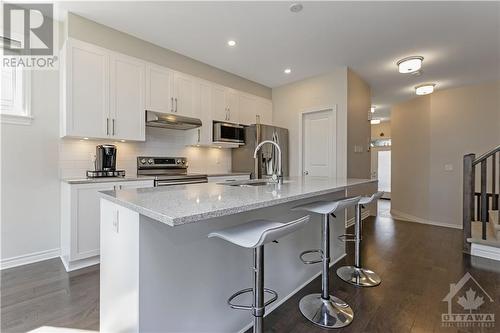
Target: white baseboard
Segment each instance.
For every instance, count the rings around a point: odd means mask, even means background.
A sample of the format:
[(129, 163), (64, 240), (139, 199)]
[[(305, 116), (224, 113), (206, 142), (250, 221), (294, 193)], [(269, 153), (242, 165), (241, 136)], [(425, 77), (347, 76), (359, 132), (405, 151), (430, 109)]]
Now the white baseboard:
[(490, 259), (498, 261), (500, 261), (500, 248), (481, 244), (472, 243), (471, 246), (471, 255)]
[[(353, 217), (346, 221), (346, 227), (350, 227), (350, 226), (354, 225), (355, 221), (355, 217)], [(368, 210), (366, 210), (362, 212), (362, 221), (370, 216), (370, 211)]]
[(404, 213), (397, 210), (391, 209), (391, 211), (390, 212), (393, 218), (410, 222), (414, 222), (418, 223), (431, 225), (451, 228), (458, 229), (462, 230), (462, 225), (445, 223), (441, 222), (434, 221), (428, 220), (413, 216), (409, 214)]
[(87, 267), (95, 265), (100, 263), (100, 256), (98, 255), (93, 257), (72, 261), (68, 261), (67, 257), (65, 256), (60, 256), (60, 258), (64, 266), (66, 271), (68, 272)]
[[(295, 294), (311, 282), (316, 278), (321, 275), (321, 271), (320, 271), (298, 287), (289, 294), (271, 306), (267, 310), (266, 308), (266, 312), (264, 316), (265, 317), (269, 314), (274, 310), (284, 303)], [(253, 322), (251, 322), (238, 332), (239, 333), (243, 333), (253, 326)], [(330, 267), (331, 267), (346, 256), (346, 252), (334, 261), (330, 263)]]
[(54, 249), (36, 252), (24, 255), (9, 258), (1, 259), (0, 270), (19, 266), (33, 263), (54, 258), (59, 257), (60, 255), (60, 249)]

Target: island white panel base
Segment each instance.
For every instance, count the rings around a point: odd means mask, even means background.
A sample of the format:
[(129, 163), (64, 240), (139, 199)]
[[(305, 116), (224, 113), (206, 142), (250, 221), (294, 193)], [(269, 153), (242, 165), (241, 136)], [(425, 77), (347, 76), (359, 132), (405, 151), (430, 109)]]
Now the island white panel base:
[[(212, 231), (240, 224), (254, 219), (280, 217), (288, 214), (293, 206), (319, 200), (332, 200), (344, 197), (345, 191), (335, 193), (233, 215), (172, 227), (139, 214), (105, 199), (101, 199), (101, 267), (100, 290), (100, 332), (239, 332), (251, 322), (251, 311), (231, 310), (226, 303), (227, 298), (235, 291), (252, 286), (252, 250), (238, 247), (220, 239), (208, 239), (207, 235)], [(313, 215), (309, 224), (302, 229), (279, 240), (279, 244), (272, 243), (265, 246), (265, 286), (278, 292), (279, 297), (276, 306), (317, 275), (321, 269), (320, 265), (304, 265), (298, 258), (301, 251), (320, 247), (321, 230), (321, 217)], [(332, 225), (331, 249), (333, 262), (345, 254), (345, 244), (335, 237), (345, 232), (345, 216), (339, 216)], [(251, 298), (241, 297), (238, 302), (251, 304)]]

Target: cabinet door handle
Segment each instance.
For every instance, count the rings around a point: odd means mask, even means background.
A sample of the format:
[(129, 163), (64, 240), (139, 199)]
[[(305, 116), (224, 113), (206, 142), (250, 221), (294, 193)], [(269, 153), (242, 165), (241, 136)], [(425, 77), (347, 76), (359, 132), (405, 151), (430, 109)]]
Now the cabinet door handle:
[(201, 135), (201, 131), (202, 130), (198, 129), (198, 143), (200, 143)]
[(231, 111), (229, 106), (228, 109), (228, 120), (231, 120)]
[(109, 118), (106, 118), (106, 135), (109, 136)]
[(177, 114), (177, 96), (175, 99), (175, 111)]
[(174, 111), (173, 107), (174, 107), (173, 97), (171, 97), (171, 110), (172, 114)]

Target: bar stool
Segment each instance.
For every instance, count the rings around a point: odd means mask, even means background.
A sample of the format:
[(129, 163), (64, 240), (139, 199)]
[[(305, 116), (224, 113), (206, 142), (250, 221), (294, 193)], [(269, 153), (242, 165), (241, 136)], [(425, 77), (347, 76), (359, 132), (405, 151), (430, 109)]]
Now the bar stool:
[[(372, 203), (382, 197), (383, 192), (378, 192), (369, 197), (362, 197), (356, 206), (355, 219), (355, 235), (343, 235), (346, 242), (347, 241), (354, 241), (355, 245), (355, 262), (354, 266), (343, 266), (337, 269), (337, 275), (346, 282), (361, 287), (371, 287), (379, 285), (381, 283), (381, 279), (375, 272), (361, 267), (361, 259), (360, 248), (362, 237), (362, 228), (361, 209), (365, 206)], [(353, 239), (348, 239), (349, 236), (354, 237)]]
[[(302, 216), (291, 221), (285, 223), (267, 220), (255, 220), (239, 225), (210, 233), (208, 237), (218, 237), (239, 246), (253, 249), (253, 288), (244, 289), (233, 294), (227, 301), (228, 305), (233, 309), (246, 310), (251, 310), (254, 317), (253, 333), (259, 333), (263, 332), (263, 318), (266, 306), (274, 302), (278, 296), (276, 292), (270, 289), (264, 288), (264, 245), (297, 230), (309, 221), (309, 216)], [(253, 293), (253, 305), (240, 305), (232, 303), (235, 298), (246, 293)], [(272, 298), (264, 303), (264, 293), (272, 294)]]
[[(301, 312), (308, 320), (317, 325), (326, 328), (339, 328), (347, 326), (352, 322), (354, 315), (353, 311), (347, 303), (340, 299), (329, 294), (329, 276), (330, 254), (330, 235), (329, 216), (331, 215), (336, 218), (335, 214), (342, 211), (346, 208), (356, 205), (359, 201), (361, 197), (353, 197), (335, 201), (319, 201), (299, 206), (293, 208), (293, 210), (298, 210), (321, 214), (323, 219), (322, 224), (322, 249), (305, 251), (300, 254), (300, 258), (304, 264), (313, 264), (322, 262), (322, 290), (321, 294), (317, 293), (304, 296), (300, 301), (299, 306)], [(318, 253), (322, 256), (320, 260), (304, 260), (303, 256), (309, 253)]]

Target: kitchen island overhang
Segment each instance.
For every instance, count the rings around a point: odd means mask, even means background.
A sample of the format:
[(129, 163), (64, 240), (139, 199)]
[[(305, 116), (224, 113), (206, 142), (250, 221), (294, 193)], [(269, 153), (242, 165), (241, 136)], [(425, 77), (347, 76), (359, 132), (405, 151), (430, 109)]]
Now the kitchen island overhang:
[[(251, 286), (251, 252), (219, 240), (206, 238), (210, 232), (260, 218), (281, 220), (292, 213), (290, 209), (296, 205), (318, 200), (335, 200), (346, 196), (346, 190), (360, 187), (367, 195), (376, 192), (377, 182), (373, 180), (321, 178), (289, 178), (282, 186), (270, 185), (255, 187), (236, 187), (214, 184), (200, 184), (167, 188), (135, 189), (103, 193), (101, 200), (101, 298), (100, 314), (101, 331), (154, 332), (236, 332), (248, 326), (252, 319), (251, 312), (231, 310), (226, 303), (226, 298), (235, 291)], [(277, 290), (279, 298), (272, 308), (277, 306), (318, 275), (320, 267), (316, 265), (303, 265), (297, 256), (305, 250), (318, 248), (320, 243), (320, 217), (311, 216), (311, 221), (306, 228), (281, 239), (278, 244), (266, 245), (265, 286)], [(345, 253), (345, 244), (334, 236), (345, 233), (345, 218), (339, 215), (332, 225), (331, 245), (333, 262), (339, 260)], [(251, 301), (243, 298), (241, 302)]]

